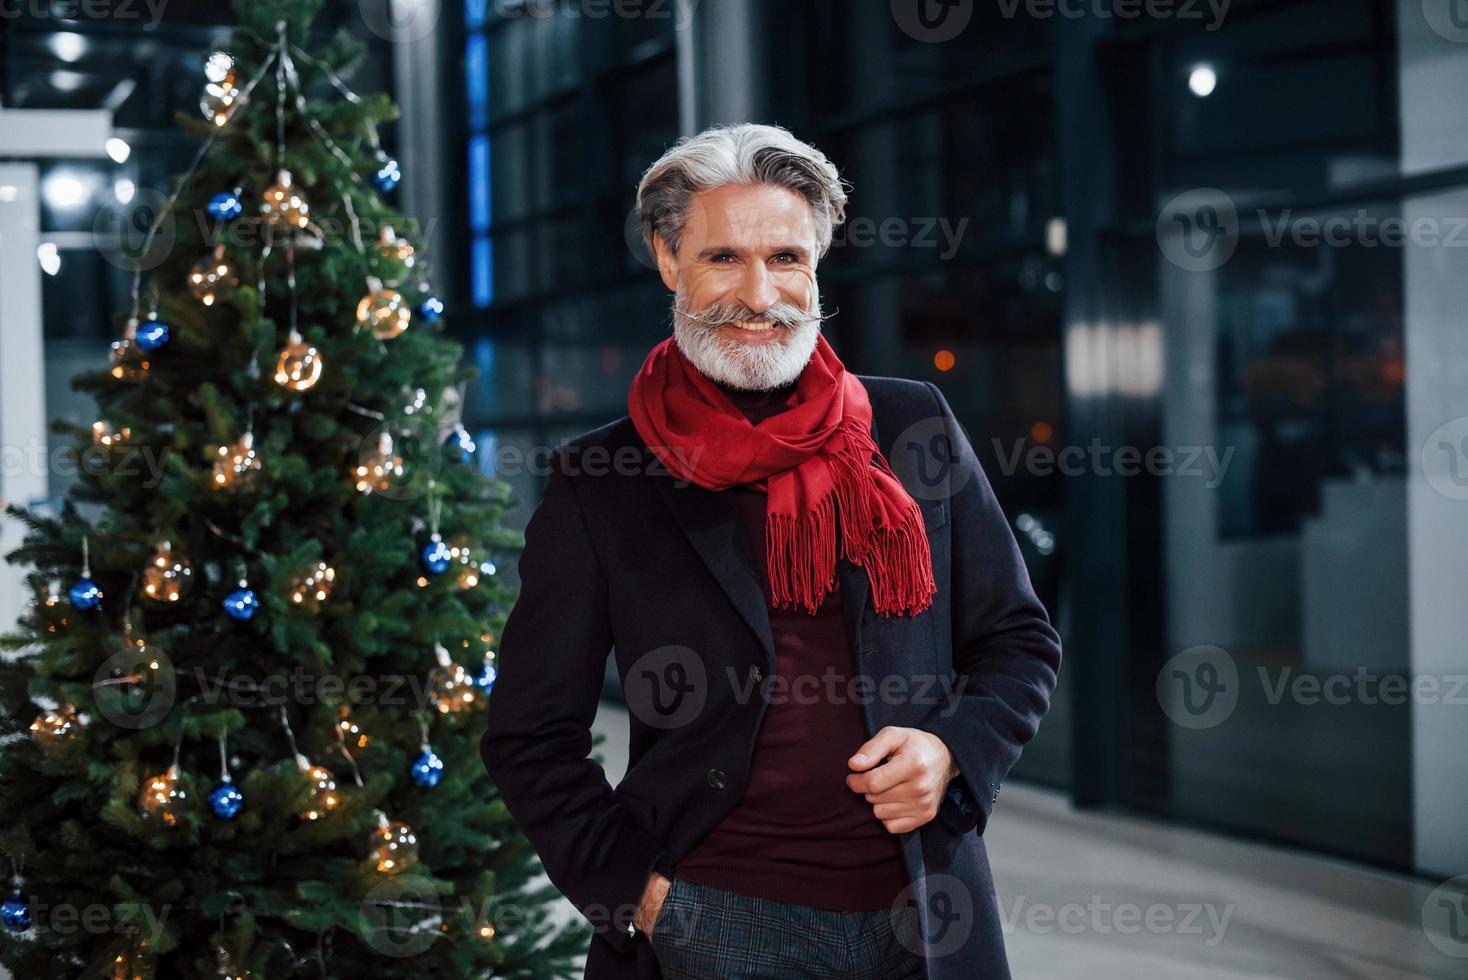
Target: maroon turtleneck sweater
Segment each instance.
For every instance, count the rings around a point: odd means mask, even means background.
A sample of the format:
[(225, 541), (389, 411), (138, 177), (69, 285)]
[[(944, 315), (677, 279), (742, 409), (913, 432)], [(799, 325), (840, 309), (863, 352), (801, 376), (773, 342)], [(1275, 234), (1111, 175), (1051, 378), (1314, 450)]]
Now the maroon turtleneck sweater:
[[(753, 748), (748, 782), (738, 805), (677, 864), (674, 874), (691, 881), (770, 900), (840, 911), (886, 909), (909, 883), (898, 837), (886, 831), (863, 796), (846, 787), (847, 760), (867, 738), (862, 706), (848, 682), (855, 670), (843, 620), (839, 587), (830, 592), (814, 614), (772, 607), (765, 567), (765, 493), (742, 486), (732, 488), (762, 581), (780, 678), (774, 684)], [(746, 416), (756, 423), (789, 407), (794, 384), (765, 393), (723, 389)]]

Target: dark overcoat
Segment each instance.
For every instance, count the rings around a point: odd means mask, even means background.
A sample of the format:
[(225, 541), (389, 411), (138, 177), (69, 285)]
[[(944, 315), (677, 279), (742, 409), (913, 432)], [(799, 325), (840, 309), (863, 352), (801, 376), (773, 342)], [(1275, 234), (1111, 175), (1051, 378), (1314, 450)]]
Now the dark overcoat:
[[(503, 631), (482, 746), (483, 763), (513, 817), (537, 851), (551, 880), (594, 926), (585, 976), (591, 980), (655, 980), (661, 976), (648, 941), (626, 930), (651, 870), (673, 877), (675, 864), (739, 802), (776, 663), (763, 591), (732, 491), (712, 492), (675, 477), (661, 467), (626, 416), (568, 443), (553, 453), (543, 498), (530, 520), (520, 561), (521, 592)], [(1001, 922), (982, 834), (1003, 780), (1047, 710), (1061, 658), (1060, 640), (1032, 587), (1015, 538), (968, 439), (939, 390), (929, 383), (862, 375), (872, 405), (875, 442), (923, 512), (938, 592), (931, 607), (913, 618), (875, 613), (866, 572), (842, 558), (837, 568), (856, 683), (837, 692), (861, 702), (869, 735), (888, 725), (923, 729), (941, 737), (962, 768), (932, 822), (901, 837), (911, 886), (893, 901), (918, 906), (928, 980), (1008, 977)], [(613, 651), (631, 716), (628, 771), (614, 788), (589, 750), (608, 650)]]

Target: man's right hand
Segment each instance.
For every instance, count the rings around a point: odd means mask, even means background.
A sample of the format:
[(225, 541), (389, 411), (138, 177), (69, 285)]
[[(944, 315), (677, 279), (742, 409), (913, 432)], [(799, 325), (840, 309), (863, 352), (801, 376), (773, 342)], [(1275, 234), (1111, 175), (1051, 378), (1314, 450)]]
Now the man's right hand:
[(667, 893), (671, 885), (671, 880), (655, 871), (649, 877), (634, 916), (634, 924), (638, 930), (650, 939), (652, 934), (652, 929)]

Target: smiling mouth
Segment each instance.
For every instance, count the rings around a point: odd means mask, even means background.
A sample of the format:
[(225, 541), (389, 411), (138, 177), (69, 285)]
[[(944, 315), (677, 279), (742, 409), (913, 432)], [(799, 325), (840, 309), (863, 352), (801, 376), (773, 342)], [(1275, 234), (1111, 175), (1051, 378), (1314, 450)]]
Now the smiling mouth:
[(729, 321), (726, 325), (748, 332), (767, 332), (775, 329), (775, 324), (767, 321), (746, 321)]

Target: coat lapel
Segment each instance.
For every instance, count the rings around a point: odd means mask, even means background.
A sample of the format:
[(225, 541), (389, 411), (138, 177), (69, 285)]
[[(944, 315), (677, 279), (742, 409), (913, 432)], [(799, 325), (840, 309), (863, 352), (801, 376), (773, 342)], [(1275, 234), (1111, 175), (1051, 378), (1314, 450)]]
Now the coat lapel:
[[(770, 673), (776, 672), (776, 661), (767, 606), (754, 556), (738, 513), (735, 495), (728, 491), (710, 491), (691, 483), (678, 483), (664, 470), (652, 478), (680, 529), (687, 537), (724, 592), (762, 644)], [(870, 585), (865, 571), (851, 562), (837, 558), (837, 577), (842, 599), (843, 615), (850, 647), (854, 657), (859, 651), (861, 615), (867, 604)], [(874, 442), (878, 439), (874, 412), (871, 431)]]

